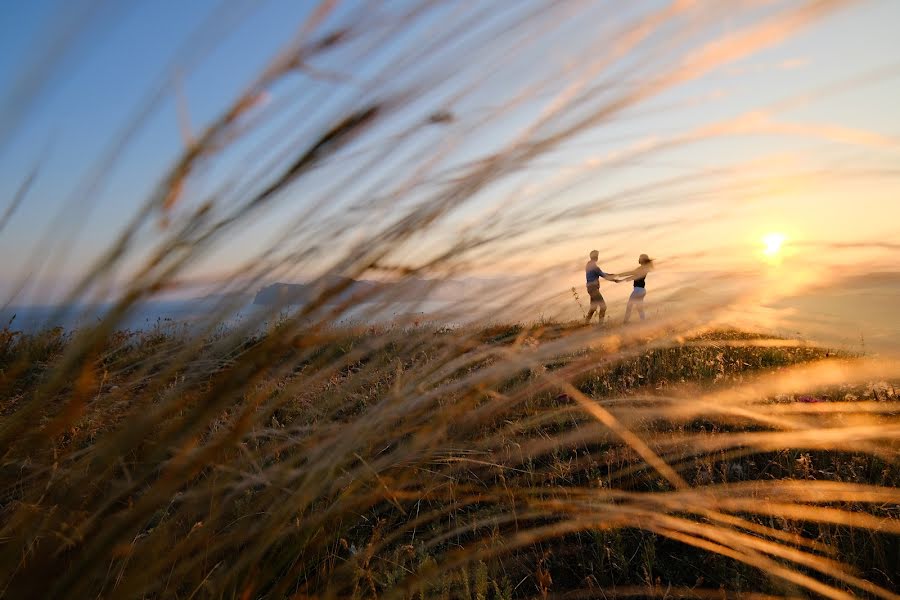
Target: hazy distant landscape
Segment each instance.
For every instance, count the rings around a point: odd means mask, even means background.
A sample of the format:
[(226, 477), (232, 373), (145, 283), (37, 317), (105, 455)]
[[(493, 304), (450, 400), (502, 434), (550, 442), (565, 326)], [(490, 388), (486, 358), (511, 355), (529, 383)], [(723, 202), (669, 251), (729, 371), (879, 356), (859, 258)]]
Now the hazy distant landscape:
[[(777, 313), (770, 332), (784, 335), (799, 335), (856, 351), (896, 351), (900, 346), (900, 319), (896, 313), (900, 302), (900, 273), (881, 272), (849, 277), (836, 283), (812, 288), (797, 295), (781, 299), (767, 306)], [(355, 324), (405, 322), (415, 319), (458, 324), (462, 322), (497, 322), (509, 318), (510, 306), (501, 302), (476, 303), (479, 298), (491, 298), (494, 289), (510, 284), (509, 280), (496, 278), (455, 281), (412, 280), (392, 285), (370, 281), (342, 282), (333, 279), (330, 284), (341, 283), (341, 293), (327, 302), (331, 305), (348, 303), (337, 320)], [(274, 283), (261, 287), (253, 294), (222, 296), (215, 295), (183, 300), (151, 301), (135, 306), (119, 327), (135, 331), (163, 327), (203, 324), (227, 302), (228, 312), (217, 317), (223, 325), (232, 326), (264, 315), (267, 321), (299, 310), (323, 289), (321, 281), (319, 286), (309, 283)], [(89, 306), (46, 306), (12, 307), (0, 311), (0, 323), (9, 323), (11, 329), (30, 333), (57, 326), (70, 330), (92, 326), (107, 312), (110, 304)], [(658, 317), (688, 309), (704, 295), (703, 289), (688, 286), (671, 291), (664, 287), (655, 291), (648, 302), (649, 313)], [(568, 320), (579, 318), (579, 307), (568, 288), (560, 287), (554, 302), (544, 307), (514, 310), (521, 322), (526, 323), (545, 318)], [(629, 290), (608, 284), (605, 292), (610, 300), (610, 321), (618, 323), (624, 310), (625, 296)], [(478, 307), (467, 307), (463, 315), (453, 311), (456, 304), (474, 300)]]
[(782, 300), (774, 304), (772, 308), (788, 310), (783, 319), (785, 331), (795, 330), (804, 335), (825, 340), (861, 351), (896, 353), (900, 347), (900, 319), (897, 314), (900, 303), (900, 274), (892, 272), (857, 275), (843, 279), (834, 284), (813, 289), (805, 294)]

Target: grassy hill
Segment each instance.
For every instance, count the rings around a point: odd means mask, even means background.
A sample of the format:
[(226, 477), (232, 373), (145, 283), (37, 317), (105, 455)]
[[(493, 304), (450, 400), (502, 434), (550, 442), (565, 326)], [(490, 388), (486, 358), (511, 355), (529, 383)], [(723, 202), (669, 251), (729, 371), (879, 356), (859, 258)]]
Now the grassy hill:
[(424, 327), (276, 329), (255, 338), (224, 330), (200, 339), (175, 331), (123, 332), (103, 338), (52, 331), (36, 335), (0, 333), (0, 436), (3, 446), (0, 587), (10, 597), (280, 598), (285, 597), (698, 597), (746, 594), (889, 596), (900, 588), (900, 520), (896, 439), (900, 402), (883, 364), (801, 343), (733, 331), (699, 331), (687, 336), (643, 337), (641, 330), (601, 330), (573, 324), (539, 323), (450, 330)]

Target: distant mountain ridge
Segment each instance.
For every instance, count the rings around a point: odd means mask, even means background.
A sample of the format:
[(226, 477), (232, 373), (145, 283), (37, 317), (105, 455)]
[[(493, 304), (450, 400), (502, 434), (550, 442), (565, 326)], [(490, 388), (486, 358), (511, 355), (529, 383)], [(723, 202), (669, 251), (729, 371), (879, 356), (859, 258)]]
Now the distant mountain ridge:
[(419, 279), (406, 279), (396, 282), (384, 282), (369, 280), (358, 280), (337, 276), (332, 276), (322, 281), (302, 283), (289, 283), (277, 282), (261, 288), (256, 294), (253, 301), (255, 305), (271, 306), (288, 305), (300, 305), (310, 302), (329, 289), (337, 291), (327, 302), (334, 303), (351, 300), (362, 303), (384, 300), (391, 296), (400, 301), (420, 300), (426, 297), (433, 300), (455, 301), (500, 284), (500, 280), (488, 279), (445, 280)]

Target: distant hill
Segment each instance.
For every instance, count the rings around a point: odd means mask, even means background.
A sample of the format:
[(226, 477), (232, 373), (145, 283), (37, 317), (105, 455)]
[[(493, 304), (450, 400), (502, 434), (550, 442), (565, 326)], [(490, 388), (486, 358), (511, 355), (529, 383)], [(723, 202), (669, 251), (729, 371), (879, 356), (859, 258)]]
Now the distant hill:
[(870, 290), (882, 293), (900, 293), (900, 272), (890, 271), (874, 271), (848, 274), (843, 274), (837, 279), (824, 282), (812, 289), (819, 291), (850, 293), (856, 293), (862, 290)]
[(368, 280), (357, 280), (336, 276), (332, 276), (320, 281), (303, 283), (273, 283), (262, 288), (256, 293), (253, 303), (257, 305), (271, 306), (282, 305), (301, 305), (309, 302), (331, 289), (335, 292), (334, 297), (328, 299), (329, 304), (348, 300), (352, 298), (360, 303), (379, 301), (390, 299), (400, 301), (420, 300), (426, 297), (433, 300), (456, 301), (488, 289), (494, 289), (500, 282), (492, 279), (438, 280), (413, 278), (395, 282), (383, 282)]
[(317, 284), (311, 283), (276, 283), (263, 287), (256, 293), (253, 303), (257, 305), (273, 306), (278, 305), (297, 305), (307, 303), (330, 288), (340, 288), (344, 290), (332, 300), (334, 301), (348, 297), (353, 294), (377, 293), (377, 288), (374, 282), (359, 281), (343, 278), (331, 278), (330, 280), (321, 282)]

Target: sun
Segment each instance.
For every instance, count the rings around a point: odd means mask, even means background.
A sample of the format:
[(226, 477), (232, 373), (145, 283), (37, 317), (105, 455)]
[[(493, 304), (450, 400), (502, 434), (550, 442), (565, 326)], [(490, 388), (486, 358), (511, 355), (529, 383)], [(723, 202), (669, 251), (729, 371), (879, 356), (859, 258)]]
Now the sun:
[(773, 232), (765, 235), (762, 239), (764, 246), (764, 254), (769, 257), (774, 257), (778, 255), (787, 237), (783, 233)]

